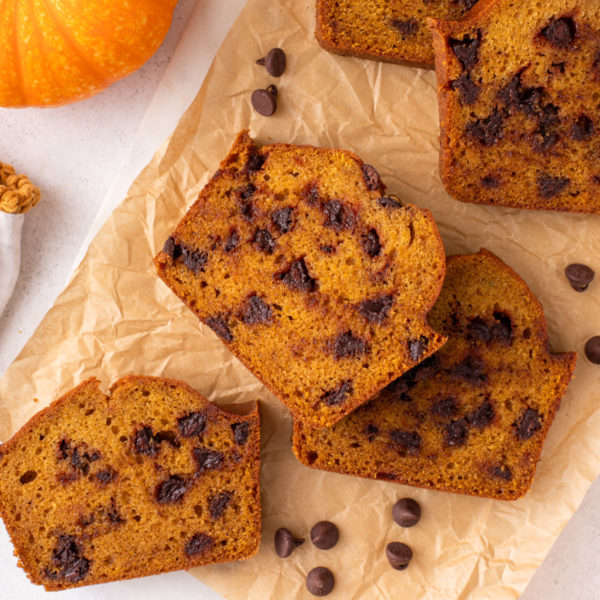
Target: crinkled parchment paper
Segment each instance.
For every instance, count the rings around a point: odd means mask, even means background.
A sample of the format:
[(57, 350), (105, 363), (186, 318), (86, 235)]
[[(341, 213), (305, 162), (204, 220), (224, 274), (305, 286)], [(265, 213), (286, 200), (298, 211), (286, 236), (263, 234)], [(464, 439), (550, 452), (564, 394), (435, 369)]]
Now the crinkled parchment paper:
[[(205, 83), (171, 138), (134, 183), (128, 195), (97, 236), (73, 278), (26, 347), (0, 381), (0, 439), (6, 439), (43, 405), (91, 375), (99, 377), (105, 385), (128, 372), (182, 378), (214, 401), (225, 402), (263, 398), (264, 438), (262, 477), (264, 517), (263, 542), (259, 555), (246, 562), (194, 569), (193, 574), (230, 599), (311, 598), (304, 586), (304, 575), (315, 565), (331, 567), (338, 581), (331, 600), (517, 598), (600, 470), (600, 367), (589, 364), (582, 352), (587, 337), (600, 333), (600, 281), (595, 281), (585, 294), (573, 292), (562, 273), (568, 262), (586, 262), (600, 272), (600, 217), (523, 211), (462, 204), (444, 194), (437, 170), (438, 132), (434, 72), (334, 56), (322, 50), (315, 41), (313, 0), (250, 0), (216, 57)], [(236, 132), (247, 127), (260, 142), (292, 142), (349, 148), (377, 167), (390, 192), (433, 211), (449, 253), (477, 251), (482, 245), (496, 253), (524, 277), (545, 307), (555, 351), (576, 350), (580, 353), (576, 374), (549, 435), (531, 493), (514, 503), (458, 496), (311, 470), (296, 463), (290, 449), (291, 421), (285, 409), (226, 351), (212, 331), (201, 325), (156, 276), (151, 260), (228, 150)], [(276, 557), (272, 544), (275, 529), (283, 525), (304, 536), (318, 519), (335, 520), (342, 532), (338, 546), (321, 552), (307, 542), (285, 561)], [(406, 494), (421, 502), (425, 514), (418, 526), (404, 530), (391, 521), (391, 505)], [(250, 105), (251, 90), (273, 83), (279, 87), (279, 110), (271, 119), (256, 115)], [(390, 568), (384, 555), (385, 544), (398, 539), (413, 546), (415, 559), (403, 573)], [(253, 62), (277, 45), (288, 53), (288, 70), (276, 81)]]

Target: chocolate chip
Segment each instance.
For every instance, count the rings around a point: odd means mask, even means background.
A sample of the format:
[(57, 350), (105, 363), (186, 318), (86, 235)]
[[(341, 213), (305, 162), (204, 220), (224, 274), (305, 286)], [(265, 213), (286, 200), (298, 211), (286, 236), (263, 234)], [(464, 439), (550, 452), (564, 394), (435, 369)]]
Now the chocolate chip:
[(311, 205), (316, 203), (320, 199), (317, 183), (311, 182), (305, 186), (301, 193), (302, 198), (307, 204)]
[(222, 452), (215, 450), (211, 450), (207, 448), (193, 448), (192, 453), (197, 465), (197, 472), (202, 473), (211, 470), (217, 470), (223, 465), (224, 457)]
[(466, 417), (469, 425), (473, 427), (482, 428), (488, 425), (494, 420), (495, 416), (494, 408), (489, 399), (485, 399), (481, 405)]
[(181, 247), (175, 243), (173, 236), (170, 236), (166, 241), (163, 247), (163, 252), (169, 256), (175, 261), (181, 254)]
[(291, 214), (292, 216), (293, 208), (291, 207), (284, 207), (286, 208), (279, 209), (275, 211), (271, 214), (271, 220), (274, 225), (280, 233), (286, 233), (290, 230), (292, 223)]
[(351, 229), (354, 227), (355, 219), (354, 214), (350, 208), (346, 207), (338, 200), (331, 200), (323, 204), (322, 209), (326, 217), (324, 225), (338, 231), (344, 229)]
[(391, 22), (392, 27), (399, 31), (402, 36), (408, 36), (413, 35), (417, 32), (419, 27), (418, 22), (414, 19), (404, 20), (392, 19)]
[(373, 258), (379, 255), (381, 250), (381, 246), (378, 234), (375, 229), (370, 229), (367, 233), (361, 235), (361, 244), (365, 252), (372, 258)]
[(233, 251), (237, 246), (240, 240), (239, 235), (236, 230), (233, 230), (227, 239), (224, 247), (224, 251), (228, 253)]
[(224, 340), (229, 342), (233, 341), (233, 335), (227, 323), (223, 318), (219, 317), (210, 317), (206, 320), (206, 324), (218, 335)]
[(351, 331), (347, 331), (338, 335), (334, 343), (334, 348), (335, 358), (338, 359), (352, 357), (363, 354), (368, 351), (368, 344), (362, 339), (353, 335)]
[(255, 89), (251, 96), (251, 101), (254, 108), (258, 113), (264, 116), (272, 116), (276, 110), (277, 106), (276, 98), (272, 93), (265, 89)]
[(269, 322), (271, 319), (273, 314), (270, 306), (256, 294), (252, 294), (247, 300), (242, 310), (242, 320), (247, 324), (260, 324)]
[(66, 439), (62, 439), (59, 443), (57, 452), (59, 460), (65, 460), (70, 456), (71, 448), (70, 441), (69, 443)]
[(554, 197), (560, 193), (568, 186), (570, 182), (569, 178), (563, 177), (555, 177), (545, 173), (543, 173), (537, 176), (537, 186), (539, 195), (543, 198), (548, 199)]
[(419, 452), (422, 442), (421, 436), (416, 431), (392, 430), (390, 436), (393, 442), (401, 447), (401, 449), (405, 451), (409, 454), (416, 454)]
[(490, 473), (494, 476), (505, 481), (510, 481), (512, 478), (512, 473), (509, 467), (505, 466), (494, 466), (490, 469)]
[(412, 361), (418, 361), (426, 350), (428, 346), (429, 339), (425, 336), (421, 335), (419, 339), (409, 340), (408, 345), (409, 355)]
[(227, 491), (220, 493), (213, 497), (209, 499), (209, 509), (212, 519), (216, 520), (220, 518), (231, 501), (232, 497), (232, 493)]
[(450, 417), (455, 415), (458, 411), (458, 404), (455, 398), (449, 397), (438, 400), (431, 406), (430, 411), (432, 415), (442, 417)]
[(286, 56), (284, 51), (280, 48), (274, 48), (269, 51), (265, 57), (257, 60), (256, 63), (260, 65), (265, 66), (269, 75), (276, 77), (280, 77), (286, 69)]
[(111, 523), (121, 523), (126, 520), (120, 514), (115, 501), (111, 496), (110, 506), (107, 507), (107, 514), (108, 518)]
[[(520, 69), (511, 79), (498, 93), (498, 98), (507, 105), (508, 113), (523, 112), (529, 116), (535, 117), (539, 118), (542, 111), (541, 102), (543, 94), (543, 89), (538, 87), (524, 87), (521, 80), (523, 69)], [(548, 105), (547, 114), (555, 111), (550, 108), (554, 105)]]
[(449, 40), (450, 47), (455, 55), (461, 63), (464, 69), (469, 70), (475, 66), (478, 61), (478, 52), (481, 40), (481, 31), (478, 31), (476, 37), (465, 36), (462, 40), (451, 38)]
[(379, 428), (375, 425), (371, 423), (370, 424), (369, 423), (363, 432), (367, 435), (369, 443), (370, 442), (372, 442), (375, 437), (379, 432)]
[(410, 378), (415, 382), (426, 380), (432, 378), (440, 369), (439, 359), (435, 354), (427, 358), (417, 365), (403, 377)]
[(487, 175), (481, 179), (481, 184), (484, 188), (489, 189), (494, 189), (500, 187), (501, 183), (500, 179), (492, 175)]
[(305, 542), (304, 538), (296, 538), (287, 528), (280, 528), (275, 532), (274, 542), (275, 550), (278, 556), (282, 558), (286, 558), (299, 546)]
[(593, 336), (586, 342), (584, 350), (587, 358), (591, 362), (595, 364), (600, 364), (600, 336)]
[(362, 167), (363, 176), (368, 190), (374, 191), (379, 189), (381, 186), (381, 181), (378, 173), (376, 169), (371, 165), (367, 164), (363, 164)]
[(203, 533), (195, 533), (188, 541), (185, 545), (184, 551), (187, 556), (194, 556), (198, 554), (204, 553), (212, 549), (214, 545), (214, 541), (212, 537)]
[(391, 542), (386, 547), (386, 555), (389, 562), (392, 567), (397, 570), (403, 570), (407, 568), (413, 556), (413, 552), (409, 546), (400, 542)]
[(242, 446), (246, 443), (249, 435), (249, 423), (243, 422), (230, 424), (234, 435), (234, 440), (237, 445)]
[(524, 412), (519, 421), (514, 424), (516, 431), (516, 436), (521, 441), (529, 440), (536, 432), (542, 428), (542, 426), (539, 413), (535, 410), (531, 408), (527, 408)]
[(183, 262), (189, 269), (195, 273), (203, 272), (207, 261), (208, 261), (208, 256), (207, 252), (198, 250), (192, 250), (186, 247), (182, 247), (182, 258)]
[(19, 480), (22, 485), (28, 484), (29, 483), (35, 480), (37, 476), (37, 472), (34, 470), (29, 470), (24, 473), (24, 474), (20, 476)]
[(178, 429), (182, 437), (192, 437), (200, 434), (204, 431), (206, 424), (206, 412), (192, 412), (178, 419)]
[(114, 470), (110, 469), (100, 470), (96, 475), (96, 479), (102, 484), (106, 484), (111, 482), (115, 480), (117, 476), (117, 474)]
[(320, 521), (313, 526), (310, 533), (310, 537), (313, 544), (318, 548), (324, 550), (330, 549), (336, 545), (339, 539), (339, 531), (337, 527), (334, 523), (327, 521)]
[(590, 118), (585, 115), (580, 115), (576, 120), (573, 125), (571, 129), (571, 136), (574, 140), (579, 141), (585, 141), (590, 139), (594, 132), (594, 128), (593, 123)]
[(500, 311), (494, 311), (493, 316), (496, 322), (491, 328), (490, 332), (493, 341), (499, 341), (506, 344), (511, 344), (513, 333), (513, 326), (512, 321), (508, 314)]
[(475, 317), (468, 322), (467, 329), (467, 339), (476, 342), (482, 342), (486, 344), (490, 342), (492, 338), (490, 330), (485, 320), (480, 317)]
[(397, 524), (403, 527), (411, 527), (417, 524), (421, 517), (421, 507), (416, 501), (410, 498), (403, 498), (395, 503), (392, 509), (392, 517)]
[(311, 278), (304, 260), (304, 257), (295, 261), (284, 271), (279, 273), (277, 276), (280, 280), (291, 288), (303, 291), (308, 291), (312, 292), (316, 289), (317, 285), (316, 279)]
[(328, 391), (321, 396), (321, 399), (326, 405), (331, 406), (337, 405), (344, 401), (348, 395), (353, 394), (353, 386), (351, 380), (346, 380), (341, 383), (338, 387)]
[(494, 110), (494, 112), (484, 119), (475, 119), (477, 120), (468, 122), (465, 129), (467, 135), (487, 147), (495, 145), (503, 136), (503, 123), (504, 119), (502, 115), (498, 110)]
[(333, 590), (335, 583), (335, 579), (333, 574), (327, 567), (315, 567), (307, 574), (306, 581), (306, 585), (309, 592), (315, 596), (319, 596), (320, 597), (328, 595)]
[(178, 475), (173, 475), (168, 478), (157, 485), (155, 492), (156, 500), (160, 503), (173, 503), (181, 500), (189, 488), (190, 482)]
[(471, 80), (470, 75), (466, 73), (462, 73), (457, 79), (451, 82), (450, 86), (452, 90), (458, 91), (462, 103), (466, 105), (474, 104), (478, 98), (481, 90), (479, 86)]
[(560, 48), (565, 48), (572, 44), (575, 38), (576, 32), (576, 26), (574, 20), (569, 17), (564, 17), (553, 21), (547, 26), (541, 30), (541, 35), (544, 37), (553, 45)]
[(458, 0), (458, 2), (464, 9), (466, 11), (470, 10), (477, 2), (479, 0)]
[(596, 274), (589, 266), (579, 263), (574, 263), (567, 266), (565, 270), (565, 274), (571, 286), (575, 291), (582, 292), (586, 290)]
[(137, 431), (134, 436), (133, 445), (136, 452), (143, 455), (152, 456), (156, 455), (160, 449), (160, 444), (154, 435), (151, 427), (145, 426)]
[(359, 305), (358, 310), (359, 314), (369, 322), (380, 324), (387, 318), (394, 299), (392, 295), (388, 295), (364, 301)]
[(272, 94), (276, 99), (278, 95), (278, 88), (273, 84), (271, 84), (267, 86), (266, 90)]
[(264, 229), (257, 229), (253, 239), (253, 243), (255, 243), (261, 251), (267, 254), (272, 254), (276, 246), (275, 241), (268, 230)]
[(460, 446), (466, 443), (468, 432), (466, 418), (452, 420), (446, 427), (444, 433), (444, 441), (449, 446)]
[(400, 200), (395, 196), (389, 195), (391, 196), (382, 197), (378, 199), (380, 205), (385, 208), (397, 209), (403, 206)]
[(82, 580), (87, 574), (90, 567), (90, 563), (82, 554), (82, 549), (73, 536), (69, 535), (60, 535), (57, 544), (52, 553), (52, 564), (61, 570), (53, 575), (57, 577), (65, 580), (70, 583), (76, 583)]
[(265, 161), (267, 157), (259, 153), (250, 156), (246, 164), (246, 170), (250, 172), (254, 172), (258, 171), (262, 168)]
[(487, 381), (487, 376), (484, 369), (484, 363), (479, 357), (471, 354), (468, 354), (462, 361), (450, 369), (450, 374), (471, 384), (476, 385), (481, 385)]

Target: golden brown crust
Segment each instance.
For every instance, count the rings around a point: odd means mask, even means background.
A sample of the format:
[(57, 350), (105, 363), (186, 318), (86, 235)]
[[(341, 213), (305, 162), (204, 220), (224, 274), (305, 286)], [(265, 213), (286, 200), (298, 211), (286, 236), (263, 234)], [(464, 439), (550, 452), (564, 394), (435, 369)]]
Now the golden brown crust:
[(316, 430), (298, 420), (294, 421), (293, 452), (302, 463), (314, 468), (445, 491), (509, 500), (523, 496), (531, 485), (545, 438), (575, 367), (576, 353), (550, 354), (546, 322), (541, 305), (520, 277), (497, 257), (483, 249), (477, 255), (454, 255), (447, 260), (447, 277), (438, 302), (430, 314), (432, 324), (448, 336), (448, 343), (432, 357), (392, 384), (370, 403), (363, 406), (330, 429)]
[(426, 315), (441, 290), (445, 259), (440, 235), (429, 212), (383, 196), (384, 187), (376, 171), (352, 152), (288, 144), (275, 144), (258, 148), (244, 131), (237, 138), (229, 154), (155, 259), (158, 274), (201, 321), (212, 328), (237, 358), (298, 416), (319, 426), (328, 426), (367, 400), (395, 377), (432, 353), (445, 341), (426, 322)]
[(107, 397), (101, 393), (97, 379), (88, 379), (32, 418), (12, 439), (0, 448), (0, 511), (23, 567), (32, 581), (52, 590), (136, 577), (206, 564), (249, 558), (257, 552), (260, 539), (259, 443), (260, 438), (258, 405), (242, 407), (242, 416), (214, 406), (184, 382), (171, 379), (131, 375), (116, 381)]

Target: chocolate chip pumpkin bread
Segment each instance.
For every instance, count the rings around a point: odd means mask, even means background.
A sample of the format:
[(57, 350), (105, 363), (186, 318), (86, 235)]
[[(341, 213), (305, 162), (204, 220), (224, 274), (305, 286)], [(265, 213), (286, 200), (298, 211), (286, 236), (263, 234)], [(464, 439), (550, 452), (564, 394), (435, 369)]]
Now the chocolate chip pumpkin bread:
[(394, 382), (373, 400), (330, 428), (317, 430), (299, 420), (294, 421), (293, 451), (302, 463), (314, 468), (446, 491), (508, 500), (520, 497), (530, 488), (545, 438), (572, 374), (577, 356), (573, 353), (551, 355), (542, 307), (520, 277), (497, 257), (484, 250), (474, 255), (448, 257), (447, 274), (440, 298), (430, 313), (431, 324), (449, 337), (441, 350)]
[(257, 147), (245, 131), (240, 133), (228, 155), (155, 259), (158, 274), (170, 288), (291, 411), (295, 417), (318, 427), (329, 426), (372, 397), (387, 384), (440, 348), (445, 339), (428, 325), (426, 315), (440, 292), (445, 266), (442, 243), (430, 213), (386, 195), (377, 171), (349, 151), (283, 144)]
[(600, 84), (600, 4), (595, 0), (548, 0), (536, 3), (507, 0), (481, 0), (466, 18), (456, 21), (431, 21), (434, 37), (441, 126), (441, 176), (448, 193), (460, 201), (533, 209), (545, 209), (600, 214), (600, 104), (597, 97)]
[(317, 20), (316, 33), (317, 40), (328, 51), (339, 54), (432, 68), (434, 64), (434, 53), (431, 33), (427, 27), (426, 18), (431, 17), (454, 19), (462, 17), (478, 0), (384, 0), (317, 0), (316, 7)]
[(23, 567), (33, 582), (55, 590), (247, 558), (257, 553), (260, 537), (261, 514), (259, 480), (259, 416), (256, 404), (239, 408), (244, 414), (232, 414), (213, 405), (183, 382), (161, 378), (130, 376), (118, 380), (105, 397), (95, 379), (87, 380), (36, 415), (0, 449), (0, 511)]

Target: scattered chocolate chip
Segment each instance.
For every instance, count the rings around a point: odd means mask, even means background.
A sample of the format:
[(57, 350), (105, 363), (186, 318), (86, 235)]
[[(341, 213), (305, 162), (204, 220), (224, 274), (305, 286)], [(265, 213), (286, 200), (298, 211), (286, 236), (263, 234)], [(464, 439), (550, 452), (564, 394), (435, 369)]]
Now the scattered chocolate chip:
[(387, 318), (394, 299), (392, 295), (388, 295), (364, 301), (359, 305), (358, 310), (359, 314), (369, 322), (380, 324)]
[(372, 191), (377, 190), (381, 187), (381, 181), (378, 173), (376, 169), (371, 165), (367, 164), (363, 164), (362, 167), (363, 175), (366, 185), (367, 189)]
[(337, 527), (334, 523), (327, 521), (320, 521), (313, 526), (310, 533), (310, 537), (313, 544), (318, 548), (324, 550), (330, 549), (336, 545), (339, 539), (339, 531)]
[(467, 339), (476, 342), (482, 342), (486, 344), (490, 342), (492, 338), (490, 330), (485, 320), (480, 317), (475, 317), (468, 322), (467, 329)]
[(325, 203), (324, 202), (322, 209), (326, 217), (324, 225), (338, 231), (344, 229), (353, 229), (355, 222), (354, 212), (349, 208), (344, 206), (339, 200), (331, 200)]
[(178, 429), (182, 437), (192, 437), (200, 434), (204, 431), (206, 424), (206, 412), (192, 412), (178, 419)]
[(328, 391), (321, 396), (321, 399), (326, 405), (331, 406), (337, 405), (344, 401), (347, 397), (353, 393), (353, 386), (351, 380), (347, 380), (342, 382), (338, 387)]
[(466, 418), (453, 420), (446, 426), (444, 434), (444, 440), (447, 446), (460, 446), (466, 443), (468, 432)]
[(500, 187), (501, 183), (500, 179), (492, 175), (487, 175), (481, 179), (481, 184), (484, 188), (489, 189), (494, 189)]
[(514, 425), (516, 429), (516, 436), (521, 441), (529, 440), (542, 426), (539, 413), (535, 410), (531, 408), (527, 408), (519, 420)]
[(168, 478), (157, 485), (155, 492), (157, 502), (162, 503), (173, 503), (179, 501), (187, 491), (189, 487), (189, 481), (177, 475), (173, 475)]
[(564, 17), (553, 21), (547, 26), (541, 30), (541, 35), (544, 37), (553, 45), (560, 48), (566, 48), (574, 41), (576, 34), (576, 26), (574, 20), (569, 17)]
[(212, 537), (203, 533), (196, 533), (186, 542), (184, 551), (187, 556), (194, 556), (208, 551), (212, 549), (214, 545), (214, 541)]
[(262, 168), (265, 161), (267, 157), (259, 153), (255, 154), (252, 154), (249, 158), (246, 164), (246, 170), (250, 172), (254, 172), (258, 171)]
[(505, 481), (510, 481), (512, 478), (512, 473), (509, 467), (505, 466), (494, 466), (490, 469), (490, 473), (494, 476)]
[(247, 300), (242, 310), (242, 320), (247, 324), (260, 324), (269, 322), (273, 315), (271, 307), (256, 294), (252, 294)]
[(213, 497), (209, 499), (209, 509), (212, 519), (216, 520), (220, 518), (231, 501), (232, 497), (232, 493), (227, 491), (220, 493)]
[(368, 344), (362, 339), (353, 335), (351, 331), (347, 331), (338, 335), (334, 343), (334, 348), (335, 358), (338, 359), (352, 357), (363, 354), (368, 351)]
[(286, 528), (280, 528), (275, 532), (274, 542), (275, 550), (278, 556), (282, 558), (286, 558), (299, 546), (305, 542), (304, 538), (297, 538)]
[(316, 279), (311, 278), (303, 257), (292, 263), (286, 270), (278, 274), (278, 278), (285, 284), (294, 289), (313, 292), (317, 286)]
[(227, 323), (223, 318), (219, 317), (210, 317), (206, 320), (206, 324), (218, 335), (224, 340), (229, 342), (233, 341), (233, 335)]
[(203, 272), (207, 261), (208, 261), (208, 256), (207, 252), (198, 250), (192, 250), (186, 247), (182, 246), (182, 261), (189, 269), (195, 273)]
[(335, 579), (333, 574), (327, 567), (315, 567), (307, 574), (306, 581), (306, 585), (309, 592), (315, 596), (319, 596), (320, 597), (328, 595), (333, 590), (335, 583)]
[(490, 332), (493, 341), (498, 341), (507, 344), (511, 343), (513, 335), (513, 325), (510, 317), (507, 313), (499, 311), (494, 311), (493, 316), (496, 322), (492, 326)]
[(481, 41), (481, 31), (478, 31), (476, 37), (465, 36), (462, 40), (451, 38), (449, 40), (450, 47), (455, 55), (461, 63), (464, 69), (469, 70), (475, 66), (478, 61), (478, 52)]
[(276, 246), (275, 241), (268, 230), (264, 229), (257, 229), (254, 236), (253, 241), (258, 247), (261, 251), (267, 254), (272, 254)]
[(479, 357), (469, 353), (461, 362), (456, 364), (450, 371), (450, 374), (456, 377), (474, 385), (481, 385), (487, 381), (487, 376), (484, 369), (484, 363)]
[(365, 234), (361, 234), (361, 244), (364, 250), (368, 255), (369, 257), (373, 258), (379, 255), (381, 250), (381, 246), (378, 234), (376, 230), (372, 228)]
[(156, 455), (160, 449), (160, 444), (154, 435), (150, 426), (144, 426), (135, 433), (133, 445), (136, 452), (143, 455), (152, 456)]
[(565, 270), (565, 274), (571, 286), (575, 291), (582, 292), (586, 290), (596, 274), (591, 268), (586, 265), (578, 263), (574, 263), (567, 266)]
[(390, 433), (391, 440), (398, 445), (409, 454), (417, 454), (420, 450), (422, 440), (420, 435), (416, 431), (392, 430)]
[(265, 66), (269, 75), (276, 77), (280, 77), (286, 69), (286, 56), (284, 51), (280, 48), (274, 48), (269, 51), (265, 57), (257, 60), (256, 63), (262, 66)]
[(392, 509), (392, 517), (397, 524), (403, 527), (411, 527), (417, 524), (421, 517), (421, 507), (416, 501), (410, 498), (403, 498), (395, 503)]
[(584, 350), (587, 358), (591, 362), (595, 364), (600, 364), (600, 336), (593, 336), (586, 342)]
[(277, 106), (276, 98), (272, 93), (265, 89), (255, 89), (251, 96), (251, 102), (256, 112), (264, 116), (272, 116), (276, 110)]
[(539, 195), (543, 198), (548, 199), (554, 197), (563, 191), (568, 186), (570, 182), (569, 178), (563, 177), (555, 177), (545, 173), (544, 173), (537, 176), (537, 186)]
[(453, 416), (457, 414), (458, 410), (458, 404), (455, 398), (452, 397), (442, 398), (443, 399), (438, 400), (431, 406), (430, 411), (432, 415), (442, 417), (444, 418)]
[(409, 546), (400, 542), (391, 542), (386, 547), (386, 555), (389, 562), (392, 567), (397, 570), (403, 570), (407, 568), (413, 556), (413, 552)]
[(417, 32), (419, 27), (418, 22), (414, 19), (404, 20), (392, 19), (391, 22), (392, 27), (396, 29), (403, 36), (408, 36), (413, 35)]
[(237, 445), (242, 446), (246, 443), (249, 435), (249, 423), (243, 422), (230, 424), (234, 435), (234, 440)]
[(82, 548), (76, 541), (74, 536), (70, 535), (60, 535), (57, 544), (52, 553), (52, 562), (55, 567), (60, 569), (58, 573), (54, 572), (54, 578), (60, 578), (65, 580), (70, 583), (76, 583), (80, 581), (87, 575), (90, 565), (89, 561), (82, 555)]
[(503, 136), (503, 123), (504, 119), (502, 115), (498, 110), (494, 110), (494, 112), (484, 119), (478, 119), (468, 122), (465, 129), (466, 134), (485, 146), (490, 147), (496, 144)]
[(428, 346), (429, 339), (425, 336), (421, 335), (419, 339), (409, 340), (408, 345), (409, 355), (412, 361), (418, 361), (426, 350)]
[(192, 453), (197, 465), (197, 472), (202, 473), (211, 470), (217, 470), (223, 465), (224, 459), (223, 453), (219, 451), (206, 448), (193, 448)]
[(396, 196), (390, 195), (391, 196), (382, 197), (378, 199), (380, 205), (385, 208), (397, 209), (403, 206), (400, 200)]
[(96, 475), (96, 479), (102, 484), (106, 484), (111, 482), (115, 480), (117, 476), (116, 470), (108, 469), (99, 471)]
[(236, 230), (233, 230), (227, 239), (224, 247), (224, 251), (228, 253), (233, 251), (237, 246), (240, 240), (239, 235)]
[(494, 408), (489, 399), (485, 399), (479, 407), (472, 412), (466, 417), (469, 425), (473, 427), (482, 428), (488, 425), (494, 420), (495, 416)]
[(457, 79), (451, 82), (450, 86), (452, 90), (458, 91), (462, 103), (466, 105), (474, 104), (478, 99), (481, 89), (476, 83), (472, 81), (468, 73), (462, 73)]
[(291, 214), (292, 216), (293, 208), (291, 207), (286, 207), (274, 211), (271, 215), (271, 220), (274, 225), (280, 233), (286, 233), (290, 230), (292, 223)]

